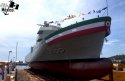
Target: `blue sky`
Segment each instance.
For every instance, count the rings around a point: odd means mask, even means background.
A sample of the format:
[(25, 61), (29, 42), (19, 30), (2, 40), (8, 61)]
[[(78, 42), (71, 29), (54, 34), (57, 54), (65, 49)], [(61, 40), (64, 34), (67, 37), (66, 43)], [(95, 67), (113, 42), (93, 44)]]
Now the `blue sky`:
[[(36, 34), (39, 28), (40, 27), (36, 25), (42, 23), (46, 20), (49, 21), (53, 20), (54, 21), (63, 19), (69, 15), (69, 14), (73, 14), (77, 15), (81, 13), (88, 13), (89, 11), (102, 9), (102, 8), (106, 7), (106, 1), (104, 0), (12, 0), (15, 2), (19, 4), (20, 5), (19, 10), (15, 10), (15, 12), (8, 13), (10, 14), (6, 16), (1, 12), (0, 13), (0, 60), (7, 60), (10, 49), (12, 52), (10, 56), (10, 59), (16, 59), (13, 57), (17, 56), (15, 54), (16, 44), (18, 41), (18, 60), (23, 60), (23, 62), (25, 57), (30, 51), (30, 47), (34, 45), (36, 40), (37, 34)], [(124, 44), (125, 38), (125, 6), (125, 1), (123, 0), (108, 0), (109, 8), (109, 16), (111, 16), (112, 20), (111, 31), (111, 35), (107, 37), (108, 41), (107, 44), (105, 41), (103, 48), (101, 57), (109, 57), (117, 54), (121, 54), (125, 53), (125, 42)], [(91, 15), (87, 15), (83, 16), (85, 19), (86, 20), (92, 18), (97, 17), (98, 14), (89, 14)], [(69, 24), (69, 23), (73, 23), (74, 20), (68, 20), (63, 23), (61, 23), (63, 27), (64, 26), (65, 26)], [(9, 0), (0, 0), (0, 4), (3, 3), (8, 3)], [(80, 18), (78, 18), (74, 21), (78, 20), (78, 21), (82, 19)], [(100, 15), (104, 14), (102, 13), (103, 14), (99, 14)]]

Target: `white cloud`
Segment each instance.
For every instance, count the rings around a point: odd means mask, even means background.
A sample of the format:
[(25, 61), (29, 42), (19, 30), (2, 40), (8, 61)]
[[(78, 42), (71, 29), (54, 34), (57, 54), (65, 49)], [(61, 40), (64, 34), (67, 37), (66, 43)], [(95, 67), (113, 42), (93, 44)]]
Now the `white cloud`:
[(121, 40), (113, 39), (115, 40), (109, 40), (106, 42), (103, 43), (106, 45), (112, 45), (117, 43)]
[[(51, 21), (52, 20), (60, 20), (66, 17), (71, 14), (75, 14), (76, 15), (80, 13), (87, 13), (92, 10), (97, 10), (102, 8), (106, 6), (105, 1), (99, 0), (62, 0), (13, 0), (20, 5), (18, 10), (15, 10), (15, 12), (11, 12), (10, 14), (6, 16), (1, 12), (0, 13), (0, 45), (4, 46), (6, 47), (0, 47), (0, 54), (4, 54), (2, 53), (8, 54), (8, 52), (9, 48), (14, 50), (15, 48), (15, 44), (18, 40), (21, 49), (20, 50), (20, 57), (22, 58), (24, 58), (26, 53), (30, 52), (25, 49), (30, 49), (30, 46), (33, 45), (33, 41), (35, 45), (36, 34), (39, 28), (36, 24), (41, 23), (45, 20)], [(117, 42), (119, 42), (119, 40), (110, 40), (106, 43), (104, 44), (109, 45), (111, 45)], [(9, 1), (10, 0), (0, 0), (0, 3), (6, 2), (5, 3)], [(66, 25), (62, 25), (64, 26), (67, 25), (65, 24), (71, 21), (67, 21), (65, 23), (61, 23)], [(91, 19), (92, 15), (90, 15), (85, 18), (90, 17)], [(21, 56), (22, 54), (22, 57)]]

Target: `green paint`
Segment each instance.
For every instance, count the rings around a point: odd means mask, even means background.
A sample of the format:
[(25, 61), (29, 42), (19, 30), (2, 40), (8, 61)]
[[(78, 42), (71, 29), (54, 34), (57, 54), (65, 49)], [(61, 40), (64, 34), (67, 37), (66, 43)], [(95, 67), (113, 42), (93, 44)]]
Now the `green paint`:
[(88, 20), (76, 23), (68, 26), (64, 28), (62, 28), (52, 33), (46, 37), (45, 36), (45, 40), (46, 40), (52, 37), (53, 36), (54, 36), (65, 31), (75, 28), (89, 24), (91, 24), (97, 22), (107, 21), (111, 21), (111, 17), (107, 16), (108, 17), (101, 17)]

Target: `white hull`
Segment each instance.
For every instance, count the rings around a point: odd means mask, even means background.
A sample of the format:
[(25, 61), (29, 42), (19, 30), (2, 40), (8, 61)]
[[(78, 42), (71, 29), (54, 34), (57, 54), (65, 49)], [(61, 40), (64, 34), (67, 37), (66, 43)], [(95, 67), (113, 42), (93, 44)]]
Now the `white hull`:
[(39, 48), (38, 48), (36, 52), (34, 52), (35, 54), (33, 55), (36, 55), (32, 57), (35, 57), (30, 60), (35, 61), (45, 61), (60, 60), (81, 59), (94, 58), (98, 58), (100, 57), (100, 53), (103, 45), (104, 37), (105, 33), (104, 32), (100, 32), (98, 33), (86, 36), (80, 37), (70, 38), (72, 39), (62, 41), (50, 46), (45, 45), (47, 44), (43, 45), (43, 47)]
[(102, 48), (104, 40), (104, 38), (110, 34), (110, 26), (111, 18), (109, 17), (100, 17), (102, 18), (97, 18), (85, 21), (80, 22), (69, 26), (65, 28), (54, 30), (54, 28), (51, 32), (47, 30), (43, 31), (44, 30), (41, 30), (37, 33), (39, 34), (38, 39), (36, 45), (32, 48), (31, 53), (29, 53), (26, 57), (26, 61), (32, 69), (42, 69), (53, 72), (61, 74), (65, 76), (66, 76), (82, 80), (88, 80), (98, 78), (100, 78), (111, 73), (112, 69), (112, 64), (111, 60), (107, 59), (104, 59), (100, 58), (100, 55)]

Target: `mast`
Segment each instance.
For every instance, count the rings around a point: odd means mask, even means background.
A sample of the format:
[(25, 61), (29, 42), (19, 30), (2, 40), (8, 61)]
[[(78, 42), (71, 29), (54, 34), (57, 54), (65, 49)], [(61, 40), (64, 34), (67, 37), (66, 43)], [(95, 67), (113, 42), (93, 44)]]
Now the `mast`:
[(17, 61), (17, 53), (18, 41), (16, 44), (16, 63)]
[(106, 0), (107, 10), (107, 17), (108, 15), (108, 0)]

